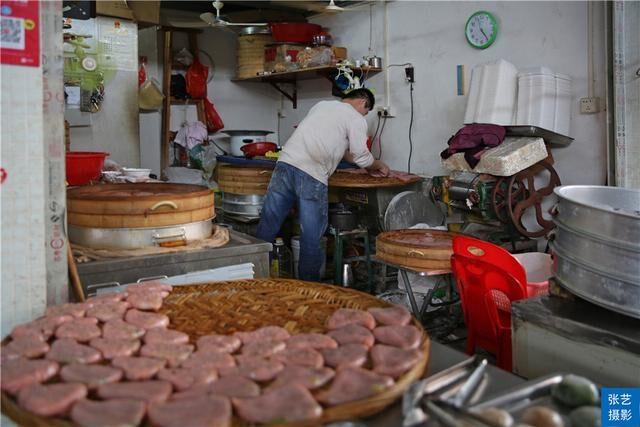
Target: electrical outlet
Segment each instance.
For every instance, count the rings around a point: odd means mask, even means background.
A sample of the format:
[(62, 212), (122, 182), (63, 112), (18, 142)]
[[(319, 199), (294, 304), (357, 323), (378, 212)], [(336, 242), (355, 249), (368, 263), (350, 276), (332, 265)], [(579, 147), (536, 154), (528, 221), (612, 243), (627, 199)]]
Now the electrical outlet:
[(405, 68), (405, 81), (408, 83), (415, 83), (414, 68), (413, 66), (408, 66), (406, 67)]
[(599, 112), (599, 97), (586, 97), (580, 99), (580, 112), (583, 114), (588, 114), (595, 113)]
[(382, 116), (388, 118), (392, 118), (396, 116), (392, 113), (396, 110), (392, 110), (392, 106), (379, 106), (378, 105), (377, 110), (381, 115)]

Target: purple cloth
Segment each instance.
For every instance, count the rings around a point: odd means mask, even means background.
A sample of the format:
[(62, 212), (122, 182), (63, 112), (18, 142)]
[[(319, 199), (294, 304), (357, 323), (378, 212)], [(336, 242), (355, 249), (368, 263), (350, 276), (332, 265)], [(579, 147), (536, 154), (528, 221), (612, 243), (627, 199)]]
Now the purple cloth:
[(448, 148), (441, 153), (441, 158), (446, 159), (458, 152), (464, 152), (467, 163), (473, 168), (478, 164), (483, 153), (488, 149), (499, 145), (503, 142), (506, 132), (505, 128), (499, 125), (487, 124), (470, 124), (463, 127), (453, 136), (448, 141)]

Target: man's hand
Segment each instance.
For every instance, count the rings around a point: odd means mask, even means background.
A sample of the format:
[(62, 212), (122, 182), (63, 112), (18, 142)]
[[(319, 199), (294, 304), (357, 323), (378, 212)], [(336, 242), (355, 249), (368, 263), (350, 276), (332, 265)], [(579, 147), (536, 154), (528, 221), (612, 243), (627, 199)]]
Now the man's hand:
[(389, 175), (390, 169), (385, 163), (379, 160), (374, 160), (373, 164), (367, 168), (366, 168), (368, 172), (371, 176), (378, 177), (385, 177)]

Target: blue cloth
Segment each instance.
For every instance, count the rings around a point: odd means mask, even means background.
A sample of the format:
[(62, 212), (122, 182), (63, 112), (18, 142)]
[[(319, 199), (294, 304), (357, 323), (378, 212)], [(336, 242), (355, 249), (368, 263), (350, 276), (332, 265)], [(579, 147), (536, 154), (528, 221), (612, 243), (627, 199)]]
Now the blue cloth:
[(320, 243), (321, 238), (325, 232), (328, 222), (328, 187), (304, 172), (286, 163), (278, 162), (271, 178), (257, 231), (257, 238), (273, 243), (290, 209), (297, 203), (301, 230), (300, 245), (300, 255), (298, 269), (300, 280), (319, 281), (323, 254)]

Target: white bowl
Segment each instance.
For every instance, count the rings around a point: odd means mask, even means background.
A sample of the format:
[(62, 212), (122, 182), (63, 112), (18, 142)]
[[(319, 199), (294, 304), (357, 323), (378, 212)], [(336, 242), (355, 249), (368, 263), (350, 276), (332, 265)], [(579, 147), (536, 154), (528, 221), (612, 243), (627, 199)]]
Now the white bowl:
[(148, 177), (151, 171), (151, 169), (134, 168), (123, 168), (122, 170), (124, 175), (126, 176), (138, 178), (143, 178)]

